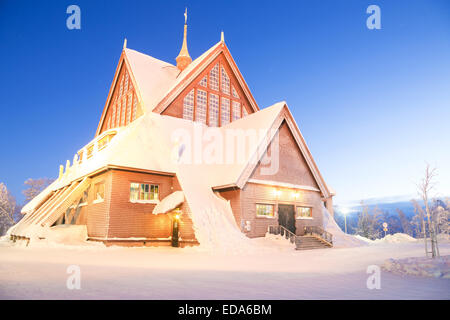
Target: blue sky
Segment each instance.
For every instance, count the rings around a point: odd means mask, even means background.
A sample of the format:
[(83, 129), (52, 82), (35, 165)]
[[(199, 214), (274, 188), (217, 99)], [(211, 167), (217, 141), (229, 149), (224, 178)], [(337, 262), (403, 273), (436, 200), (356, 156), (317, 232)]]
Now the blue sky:
[[(3, 120), (0, 127), (0, 178), (21, 202), (23, 183), (27, 178), (56, 177), (59, 165), (72, 158), (75, 152), (93, 138), (107, 95), (121, 51), (124, 37), (128, 38), (128, 47), (174, 64), (181, 45), (184, 7), (189, 7), (189, 52), (194, 59), (218, 41), (222, 29), (228, 46), (261, 109), (283, 99), (287, 101), (325, 179), (337, 192), (336, 202), (340, 204), (364, 198), (415, 194), (415, 184), (421, 176), (426, 161), (438, 168), (438, 189), (441, 195), (450, 195), (450, 1), (437, 1), (165, 1), (39, 1), (1, 0), (0, 5), (0, 71), (0, 107)], [(81, 9), (81, 30), (67, 30), (66, 25), (66, 7), (76, 3)], [(369, 30), (366, 26), (366, 7), (376, 3), (381, 9), (381, 30)]]

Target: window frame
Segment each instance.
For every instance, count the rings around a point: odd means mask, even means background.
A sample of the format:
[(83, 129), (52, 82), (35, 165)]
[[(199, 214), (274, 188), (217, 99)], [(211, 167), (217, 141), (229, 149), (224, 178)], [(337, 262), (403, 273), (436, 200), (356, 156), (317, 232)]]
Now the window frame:
[[(129, 194), (129, 202), (136, 203), (159, 203), (160, 199), (160, 184), (156, 183), (130, 181)], [(157, 189), (157, 192), (153, 191), (153, 197), (151, 200), (150, 197), (152, 188), (153, 190)], [(142, 192), (142, 188), (144, 185), (144, 193)], [(147, 199), (145, 199), (145, 194), (147, 194)], [(141, 194), (144, 195), (141, 200)], [(134, 190), (132, 189), (134, 184)], [(137, 184), (137, 189), (135, 188)], [(137, 193), (133, 193), (133, 191), (136, 192)], [(154, 197), (156, 193), (156, 198)], [(148, 189), (145, 187), (148, 186)]]
[[(265, 218), (274, 219), (275, 217), (275, 204), (271, 203), (265, 203), (257, 202), (259, 203), (255, 203), (255, 216), (258, 218)], [(257, 213), (259, 212), (258, 207), (260, 206), (265, 206), (266, 208), (271, 207), (271, 214), (272, 215), (262, 214)]]
[[(296, 205), (295, 214), (295, 219), (298, 220), (309, 220), (313, 219), (313, 217), (312, 213), (313, 209), (311, 206), (303, 205)], [(310, 215), (308, 216), (301, 216), (299, 215), (299, 211), (300, 207), (302, 209), (309, 209)]]
[[(103, 181), (96, 183), (94, 186), (94, 194), (95, 200), (94, 198), (93, 203), (99, 203), (104, 202), (105, 198), (106, 189), (105, 186), (105, 181)], [(103, 196), (99, 198), (98, 196), (99, 192), (98, 193), (100, 185), (101, 186), (103, 187)]]

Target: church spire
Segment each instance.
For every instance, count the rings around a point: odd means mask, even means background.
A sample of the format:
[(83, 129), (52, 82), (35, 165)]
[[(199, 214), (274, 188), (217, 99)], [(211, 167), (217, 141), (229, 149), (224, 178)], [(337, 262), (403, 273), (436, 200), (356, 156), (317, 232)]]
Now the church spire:
[(185, 18), (184, 31), (184, 34), (183, 41), (181, 49), (179, 54), (176, 59), (178, 70), (179, 68), (182, 72), (192, 61), (187, 48), (187, 7), (184, 14)]

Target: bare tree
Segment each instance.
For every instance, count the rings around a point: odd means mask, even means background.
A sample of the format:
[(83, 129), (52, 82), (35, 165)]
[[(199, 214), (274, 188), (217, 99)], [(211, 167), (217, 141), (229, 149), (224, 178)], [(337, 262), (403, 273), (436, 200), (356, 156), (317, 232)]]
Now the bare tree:
[(437, 174), (436, 168), (431, 168), (429, 164), (426, 164), (425, 174), (423, 178), (417, 186), (419, 195), (423, 201), (425, 208), (425, 212), (427, 216), (428, 223), (428, 227), (431, 241), (431, 253), (433, 258), (439, 256), (439, 252), (436, 233), (435, 221), (435, 217), (431, 211), (429, 202), (431, 197), (431, 193), (435, 187), (435, 178)]
[(28, 186), (24, 191), (23, 189), (23, 195), (24, 193), (27, 202), (29, 202), (30, 201), (40, 193), (49, 185), (55, 180), (47, 178), (43, 178), (35, 179), (29, 178), (23, 183)]
[(424, 217), (424, 213), (423, 209), (415, 199), (411, 200), (411, 201), (414, 207), (414, 210), (416, 214), (413, 220), (417, 221), (417, 228), (418, 234), (422, 234), (423, 240), (424, 238), (425, 251), (428, 256), (427, 242), (427, 238), (426, 223)]
[(11, 226), (15, 224), (14, 215), (16, 211), (16, 202), (14, 197), (10, 193), (4, 183), (0, 183), (0, 221), (2, 234), (4, 229), (8, 229)]
[(399, 217), (400, 222), (403, 230), (403, 233), (405, 233), (409, 235), (412, 235), (411, 224), (405, 214), (402, 210), (397, 208), (396, 211)]

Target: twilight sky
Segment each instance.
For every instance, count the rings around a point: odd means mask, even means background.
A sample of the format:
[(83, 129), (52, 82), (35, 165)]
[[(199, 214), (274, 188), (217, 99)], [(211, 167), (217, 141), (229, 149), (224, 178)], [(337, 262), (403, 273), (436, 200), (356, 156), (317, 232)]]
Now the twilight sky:
[[(188, 42), (190, 55), (195, 58), (220, 40), (220, 30), (224, 31), (227, 45), (261, 109), (281, 100), (286, 100), (326, 181), (337, 191), (336, 203), (341, 204), (365, 198), (415, 194), (415, 184), (420, 178), (426, 162), (438, 168), (438, 190), (441, 195), (450, 195), (450, 1), (421, 1), (216, 1), (38, 1), (0, 0), (0, 7), (0, 106), (2, 122), (0, 128), (0, 178), (21, 202), (23, 183), (27, 178), (57, 177), (59, 165), (72, 158), (75, 152), (93, 138), (121, 51), (124, 37), (128, 38), (128, 47), (174, 64), (181, 45), (184, 7), (188, 7)], [(68, 30), (66, 26), (66, 7), (76, 3), (81, 9), (81, 30)], [(381, 9), (381, 30), (369, 30), (366, 26), (366, 7), (376, 3)]]

